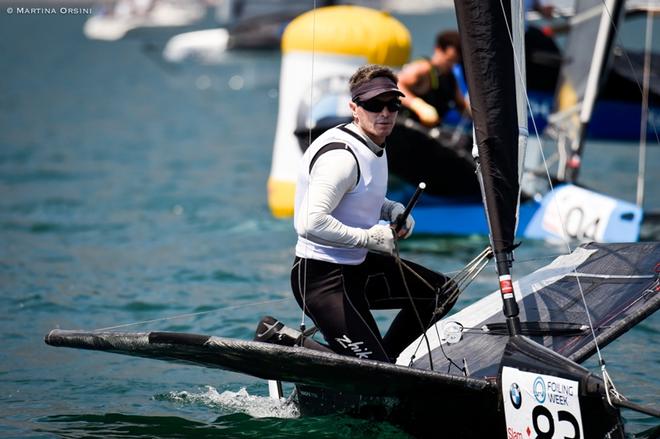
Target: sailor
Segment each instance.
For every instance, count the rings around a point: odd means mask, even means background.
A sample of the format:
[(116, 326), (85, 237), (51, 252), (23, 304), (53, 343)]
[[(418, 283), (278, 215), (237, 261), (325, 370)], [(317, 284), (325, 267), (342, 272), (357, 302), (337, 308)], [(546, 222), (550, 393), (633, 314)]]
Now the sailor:
[[(447, 301), (444, 287), (450, 282), (445, 276), (408, 261), (399, 266), (394, 256), (397, 238), (408, 238), (413, 231), (414, 221), (410, 215), (397, 237), (391, 225), (404, 210), (404, 205), (386, 199), (388, 172), (385, 139), (392, 131), (403, 94), (396, 85), (397, 78), (389, 68), (377, 65), (367, 65), (359, 68), (350, 79), (352, 122), (329, 129), (315, 140), (303, 155), (296, 188), (294, 222), (298, 238), (291, 275), (293, 293), (299, 305), (319, 329), (332, 350), (338, 353), (368, 359), (391, 361), (439, 316), (434, 314), (437, 305)], [(369, 309), (401, 309), (383, 338)]]
[(468, 108), (453, 71), (453, 67), (461, 61), (461, 49), (459, 33), (455, 31), (445, 31), (436, 36), (435, 47), (432, 57), (417, 60), (405, 65), (398, 76), (398, 86), (405, 95), (401, 100), (409, 116), (427, 127), (433, 127), (441, 124), (443, 116), (453, 108), (462, 113), (470, 112)]

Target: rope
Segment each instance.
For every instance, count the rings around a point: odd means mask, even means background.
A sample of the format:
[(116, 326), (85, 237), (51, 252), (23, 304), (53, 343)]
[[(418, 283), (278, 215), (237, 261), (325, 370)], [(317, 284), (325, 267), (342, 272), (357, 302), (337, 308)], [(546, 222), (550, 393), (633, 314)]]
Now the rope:
[[(312, 39), (312, 54), (310, 74), (310, 84), (309, 107), (309, 111), (307, 124), (308, 128), (308, 147), (312, 142), (312, 133), (314, 85), (315, 48), (316, 19), (317, 5), (316, 0), (314, 0), (313, 4)], [(300, 333), (305, 333), (306, 325), (306, 317), (305, 313), (306, 305), (307, 268), (307, 257), (303, 258), (304, 267), (302, 267), (303, 277), (301, 292), (302, 296), (302, 302), (300, 328)], [(309, 201), (306, 204), (306, 219), (309, 220)], [(305, 241), (305, 246), (307, 246), (308, 238), (308, 232), (306, 226)], [(307, 197), (309, 197), (309, 184), (310, 180), (308, 177)], [(303, 336), (300, 339), (300, 345), (302, 346), (303, 340)], [(305, 257), (307, 252), (305, 250)]]
[(603, 379), (605, 386), (605, 394), (609, 405), (613, 407), (612, 398), (620, 400), (625, 400), (626, 398), (621, 395), (617, 390), (606, 368), (604, 361), (601, 364), (601, 371)]
[(283, 298), (281, 299), (277, 299), (257, 302), (253, 302), (237, 305), (232, 305), (211, 310), (193, 313), (187, 313), (155, 319), (141, 321), (108, 327), (95, 329), (91, 332), (98, 332), (112, 330), (120, 328), (135, 326), (144, 324), (164, 321), (209, 314), (230, 309), (238, 309), (248, 307), (252, 307), (260, 305), (276, 303), (291, 300), (288, 298)]
[(455, 303), (455, 302), (462, 291), (464, 291), (486, 266), (493, 255), (492, 249), (489, 245), (478, 255), (463, 268), (453, 279), (449, 279), (443, 286), (443, 291), (450, 286), (452, 287), (451, 293), (441, 306), (437, 306), (433, 316), (444, 316), (446, 304)]
[[(618, 44), (623, 48), (623, 46), (619, 38), (619, 31), (617, 26), (612, 17), (611, 12), (607, 7), (605, 0), (602, 0), (604, 8), (608, 15), (612, 26), (615, 32), (615, 38)], [(639, 90), (641, 95), (644, 96), (644, 91), (642, 86), (639, 82), (636, 75), (634, 75), (634, 67), (626, 50), (622, 50), (623, 55), (624, 55), (633, 75), (632, 75)], [(660, 137), (655, 127), (655, 124), (652, 125), (656, 140), (656, 144), (660, 144)], [(649, 10), (646, 14), (653, 15), (651, 11), (650, 5), (651, 1), (649, 0)], [(647, 37), (647, 50), (649, 42), (648, 44), (649, 39)], [(647, 21), (647, 31), (649, 28), (649, 24)]]
[[(433, 325), (439, 317), (445, 314), (445, 309), (448, 304), (453, 304), (458, 298), (461, 292), (479, 275), (493, 255), (491, 247), (487, 247), (452, 278), (447, 278), (447, 280), (440, 288), (436, 289), (432, 286), (409, 266), (398, 258), (398, 246), (397, 249), (397, 260), (399, 264), (405, 288), (417, 315), (420, 326), (422, 330), (422, 335), (416, 348), (411, 357), (411, 366), (420, 348), (423, 341), (426, 343), (431, 370), (433, 370), (433, 362), (430, 345), (426, 332), (429, 327), (434, 326), (439, 343), (440, 350), (449, 364), (447, 374), (453, 365), (467, 377), (467, 368), (460, 366), (448, 356), (444, 350), (437, 324)], [(429, 322), (426, 326), (422, 323), (407, 285), (403, 273), (402, 267), (404, 267), (411, 273), (419, 279), (436, 293), (436, 306)], [(449, 293), (444, 299), (442, 304), (439, 304), (440, 292), (447, 292), (448, 288), (451, 288)]]
[(399, 251), (398, 241), (395, 240), (395, 260), (398, 266), (404, 288), (407, 294), (421, 330), (423, 339), (424, 339), (427, 346), (430, 368), (433, 372), (434, 368), (431, 354), (430, 343), (426, 334), (426, 329), (427, 329), (422, 321), (407, 283), (403, 269), (404, 265), (405, 265), (407, 269), (417, 277), (422, 280), (424, 284), (428, 286), (431, 290), (435, 290), (430, 284), (411, 268), (401, 261)]
[[(650, 49), (652, 40), (653, 29), (652, 25), (653, 21), (653, 14), (647, 10), (645, 49), (642, 98), (642, 116), (640, 122), (640, 148), (638, 164), (637, 193), (636, 202), (639, 207), (643, 207), (644, 200), (646, 161), (647, 139), (647, 131), (648, 111), (644, 111), (648, 106), (649, 84), (650, 79), (651, 51)], [(655, 123), (653, 127), (655, 131)], [(657, 139), (657, 133), (656, 131), (656, 141)]]

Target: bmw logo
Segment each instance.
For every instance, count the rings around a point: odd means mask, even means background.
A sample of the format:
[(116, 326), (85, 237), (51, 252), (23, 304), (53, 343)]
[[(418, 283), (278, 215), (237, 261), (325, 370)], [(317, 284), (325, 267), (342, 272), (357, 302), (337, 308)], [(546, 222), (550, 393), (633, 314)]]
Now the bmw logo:
[(510, 388), (510, 397), (512, 404), (513, 405), (515, 409), (519, 409), (521, 407), (522, 401), (522, 396), (519, 387), (516, 383), (513, 383)]
[(535, 379), (533, 386), (533, 393), (535, 398), (539, 403), (543, 404), (546, 398), (546, 387), (543, 379), (540, 376)]

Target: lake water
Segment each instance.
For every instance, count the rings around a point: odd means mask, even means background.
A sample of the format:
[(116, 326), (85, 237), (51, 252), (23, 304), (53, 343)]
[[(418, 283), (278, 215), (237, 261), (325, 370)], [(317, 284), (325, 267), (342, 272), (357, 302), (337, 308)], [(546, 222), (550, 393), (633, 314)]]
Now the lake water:
[[(8, 15), (3, 7), (0, 13), (0, 322), (0, 437), (273, 437), (407, 437), (393, 425), (340, 417), (298, 418), (294, 408), (268, 399), (265, 382), (238, 374), (101, 353), (51, 348), (42, 339), (51, 328), (94, 329), (125, 325), (123, 331), (185, 331), (250, 340), (260, 315), (271, 314), (296, 327), (301, 314), (290, 293), (289, 272), (295, 237), (289, 220), (272, 219), (265, 198), (277, 112), (280, 57), (276, 52), (228, 54), (219, 65), (168, 65), (161, 60), (159, 43), (136, 37), (113, 43), (89, 41), (81, 34), (85, 15)], [(656, 314), (603, 350), (618, 390), (639, 402), (657, 403), (660, 392), (660, 320)], [(587, 147), (583, 183), (633, 201), (638, 149), (627, 144), (591, 142)], [(406, 243), (405, 256), (444, 273), (458, 270), (487, 244), (484, 238), (425, 238)], [(413, 32), (415, 57), (429, 53), (436, 28), (452, 25), (452, 16), (432, 14), (401, 18)], [(522, 274), (552, 259), (565, 249), (529, 241), (518, 250), (516, 272)], [(456, 307), (463, 307), (495, 288), (495, 272), (490, 268), (463, 295)], [(659, 208), (658, 182), (659, 147), (650, 149), (647, 208)], [(624, 411), (628, 431), (633, 435), (658, 425), (651, 417)], [(392, 314), (378, 313), (378, 323), (386, 328)]]

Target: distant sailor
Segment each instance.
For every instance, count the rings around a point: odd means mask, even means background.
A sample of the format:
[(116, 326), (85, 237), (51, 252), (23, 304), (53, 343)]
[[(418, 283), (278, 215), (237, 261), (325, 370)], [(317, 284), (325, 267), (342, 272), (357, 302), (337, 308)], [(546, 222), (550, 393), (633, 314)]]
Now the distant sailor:
[[(385, 139), (392, 131), (403, 94), (396, 85), (397, 78), (389, 68), (377, 65), (366, 65), (358, 69), (350, 79), (352, 122), (328, 130), (312, 143), (303, 156), (296, 189), (294, 222), (298, 237), (296, 255), (291, 274), (293, 293), (299, 305), (318, 327), (329, 345), (337, 353), (368, 359), (391, 361), (426, 328), (441, 316), (435, 314), (436, 306), (446, 302), (445, 287), (450, 281), (444, 276), (408, 261), (403, 261), (404, 283), (394, 255), (396, 238), (391, 225), (404, 210), (404, 206), (385, 197), (388, 179), (387, 155), (385, 151)], [(383, 338), (380, 333), (370, 309), (401, 309)], [(397, 238), (407, 238), (413, 230), (414, 220), (408, 217)], [(445, 312), (454, 304), (448, 303)]]
[(470, 111), (464, 99), (453, 71), (453, 67), (461, 61), (461, 49), (459, 33), (455, 31), (445, 31), (436, 36), (434, 52), (430, 59), (426, 58), (414, 61), (406, 65), (399, 74), (398, 81), (398, 86), (405, 94), (402, 103), (411, 117), (427, 127), (433, 127), (441, 124), (443, 118), (450, 109), (455, 109), (462, 113)]

